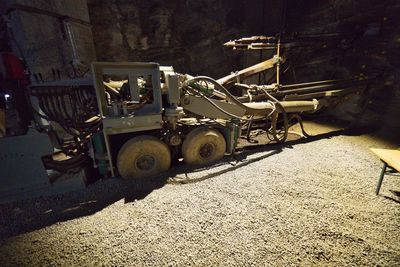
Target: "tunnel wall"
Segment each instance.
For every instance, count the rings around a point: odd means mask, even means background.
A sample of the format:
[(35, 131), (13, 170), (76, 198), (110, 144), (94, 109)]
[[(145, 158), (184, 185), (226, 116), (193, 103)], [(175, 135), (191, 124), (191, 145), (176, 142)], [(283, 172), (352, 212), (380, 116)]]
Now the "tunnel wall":
[(239, 53), (223, 47), (223, 43), (231, 39), (261, 34), (272, 35), (281, 30), (286, 34), (299, 33), (344, 33), (344, 38), (335, 46), (326, 46), (305, 48), (287, 53), (288, 59), (293, 62), (296, 75), (295, 79), (289, 75), (283, 75), (282, 80), (284, 84), (330, 79), (354, 78), (359, 79), (372, 79), (368, 90), (362, 95), (343, 102), (338, 108), (333, 110), (336, 116), (348, 120), (356, 120), (377, 123), (400, 132), (399, 101), (400, 28), (397, 17), (400, 10), (400, 2), (395, 0), (331, 0), (327, 1), (311, 0), (296, 1), (288, 0), (284, 18), (282, 14), (285, 1), (272, 0), (256, 1), (201, 0), (197, 1), (129, 1), (119, 0), (112, 1), (88, 0), (90, 18), (93, 26), (94, 41), (98, 60), (113, 61), (152, 61), (174, 66), (178, 72), (219, 77), (252, 64), (259, 60), (258, 53)]
[(217, 78), (241, 68), (243, 64), (242, 54), (234, 52), (230, 49), (223, 47), (223, 43), (235, 38), (268, 33), (274, 33), (279, 31), (281, 16), (281, 1), (277, 0), (261, 1), (196, 0), (162, 1), (157, 0), (141, 1), (112, 1), (90, 0), (88, 2), (90, 16), (93, 27), (94, 39), (98, 60), (113, 61), (151, 61), (174, 66), (175, 70), (184, 73), (207, 75)]
[[(286, 28), (288, 32), (324, 33), (345, 33), (343, 39), (334, 47), (315, 47), (311, 49), (302, 49), (294, 54), (298, 55), (295, 62), (296, 76), (299, 81), (306, 81), (310, 79), (323, 79), (352, 77), (358, 79), (373, 79), (369, 88), (360, 99), (363, 105), (353, 105), (361, 103), (349, 102), (334, 111), (348, 118), (354, 118), (368, 122), (375, 122), (379, 124), (394, 136), (400, 134), (400, 23), (398, 17), (400, 10), (400, 1), (392, 0), (375, 1), (371, 0), (332, 0), (326, 1), (306, 0), (304, 1), (288, 1), (288, 6), (286, 20)], [(364, 114), (360, 119), (356, 116), (364, 108)]]

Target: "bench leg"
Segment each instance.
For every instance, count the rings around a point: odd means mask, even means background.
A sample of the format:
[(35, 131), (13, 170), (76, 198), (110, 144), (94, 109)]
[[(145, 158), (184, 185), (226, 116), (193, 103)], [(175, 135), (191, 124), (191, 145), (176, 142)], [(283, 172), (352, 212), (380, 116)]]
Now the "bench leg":
[(376, 195), (378, 195), (381, 187), (382, 183), (386, 170), (387, 166), (388, 166), (386, 162), (384, 162), (382, 170), (380, 176), (380, 178), (379, 178), (376, 190)]

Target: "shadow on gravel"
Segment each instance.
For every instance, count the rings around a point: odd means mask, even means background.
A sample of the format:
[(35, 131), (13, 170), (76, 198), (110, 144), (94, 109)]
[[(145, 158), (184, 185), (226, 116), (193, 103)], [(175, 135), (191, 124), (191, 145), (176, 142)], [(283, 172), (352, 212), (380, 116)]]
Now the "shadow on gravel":
[(390, 200), (399, 204), (400, 204), (400, 191), (390, 190), (391, 192), (396, 198), (388, 196), (382, 196), (386, 199)]
[[(282, 144), (274, 144), (243, 147), (234, 155), (226, 157), (222, 160), (212, 165), (195, 168), (187, 166), (181, 163), (176, 165), (169, 171), (151, 179), (144, 181), (127, 182), (120, 179), (107, 179), (96, 183), (92, 185), (85, 190), (77, 192), (72, 192), (61, 195), (48, 197), (43, 197), (6, 204), (0, 205), (0, 245), (5, 242), (7, 238), (39, 229), (61, 222), (78, 218), (94, 214), (112, 204), (123, 199), (125, 203), (130, 203), (144, 198), (152, 192), (168, 183), (177, 184), (184, 184), (198, 182), (215, 177), (223, 173), (229, 172), (282, 152), (286, 148), (290, 148), (295, 145), (302, 144), (341, 135), (355, 135), (364, 134), (366, 129), (356, 129), (341, 130), (335, 131), (297, 140), (289, 141)], [(247, 159), (249, 156), (262, 152), (270, 152), (253, 158)], [(193, 178), (188, 177), (200, 172), (200, 177)], [(186, 178), (175, 178), (183, 176)], [(202, 172), (207, 172), (203, 176)]]
[[(295, 140), (287, 141), (281, 144), (258, 144), (256, 145), (252, 144), (248, 146), (244, 146), (234, 155), (228, 156), (219, 162), (215, 163), (210, 166), (204, 166), (201, 168), (191, 168), (186, 166), (181, 169), (176, 168), (174, 177), (178, 176), (178, 179), (174, 179), (168, 183), (177, 184), (184, 184), (200, 182), (214, 177), (240, 168), (282, 152), (284, 148), (293, 148), (294, 145), (307, 143), (323, 139), (328, 139), (333, 137), (342, 135), (351, 136), (357, 136), (375, 131), (369, 127), (356, 127), (358, 128), (345, 129), (333, 131)], [(224, 169), (209, 173), (200, 177), (192, 178), (187, 174), (190, 173), (207, 170), (211, 167), (215, 168), (221, 165), (226, 165), (229, 164), (233, 166), (229, 167), (225, 167)], [(247, 156), (263, 152), (270, 152), (267, 154), (263, 154), (255, 158), (247, 159)], [(186, 177), (180, 177), (183, 173)]]

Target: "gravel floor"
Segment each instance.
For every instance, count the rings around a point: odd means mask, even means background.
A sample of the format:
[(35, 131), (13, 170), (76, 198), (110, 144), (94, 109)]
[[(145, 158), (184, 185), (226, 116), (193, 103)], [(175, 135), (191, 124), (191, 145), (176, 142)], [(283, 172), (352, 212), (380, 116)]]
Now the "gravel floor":
[[(0, 207), (0, 265), (10, 266), (153, 266), (157, 265), (180, 266), (189, 265), (212, 266), (218, 265), (255, 266), (321, 265), (349, 266), (400, 266), (400, 178), (389, 177), (384, 181), (380, 196), (375, 196), (374, 191), (381, 164), (368, 148), (372, 146), (386, 146), (375, 138), (330, 134), (315, 138), (310, 142), (294, 141), (282, 146), (266, 146), (244, 151), (234, 158), (230, 157), (208, 169), (187, 170), (185, 166), (178, 166), (156, 181), (142, 186), (114, 179), (95, 184), (83, 192), (77, 192), (55, 197), (16, 202)], [(169, 178), (166, 184), (162, 181)]]

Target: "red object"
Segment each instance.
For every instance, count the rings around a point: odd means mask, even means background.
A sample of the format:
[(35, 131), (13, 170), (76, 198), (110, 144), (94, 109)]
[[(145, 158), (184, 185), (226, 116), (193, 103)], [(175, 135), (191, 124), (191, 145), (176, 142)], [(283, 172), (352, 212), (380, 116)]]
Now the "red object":
[(7, 73), (5, 79), (18, 80), (22, 82), (24, 84), (28, 84), (28, 78), (25, 72), (25, 69), (23, 61), (18, 57), (11, 53), (7, 52), (3, 53), (2, 52), (2, 57), (4, 66)]

